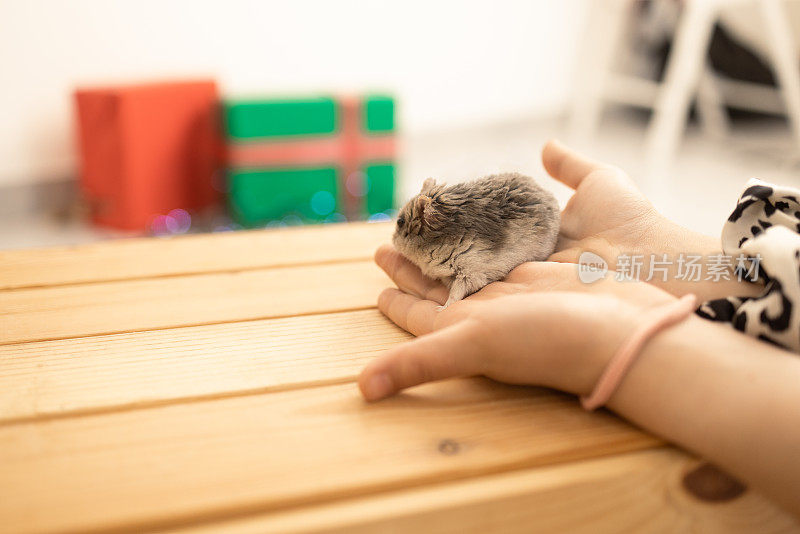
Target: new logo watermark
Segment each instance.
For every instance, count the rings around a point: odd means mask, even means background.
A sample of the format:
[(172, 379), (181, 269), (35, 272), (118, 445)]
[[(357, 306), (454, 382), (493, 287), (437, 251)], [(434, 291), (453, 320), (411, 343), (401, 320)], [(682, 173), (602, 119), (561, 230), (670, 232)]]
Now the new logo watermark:
[[(672, 259), (666, 254), (635, 255), (621, 254), (616, 259), (614, 279), (618, 281), (646, 281), (659, 280), (665, 282), (671, 277), (676, 280), (692, 282), (709, 281), (718, 282), (722, 280), (747, 280), (753, 282), (758, 281), (760, 274), (761, 254), (751, 257), (741, 254), (734, 256), (723, 254), (713, 254), (705, 256), (698, 254), (681, 254)], [(600, 256), (592, 252), (585, 251), (580, 254), (577, 265), (579, 281), (590, 284), (604, 278), (609, 272), (608, 263)]]
[(587, 284), (590, 284), (605, 277), (608, 271), (608, 264), (603, 258), (596, 254), (585, 250), (579, 257), (578, 266), (578, 276), (580, 281)]

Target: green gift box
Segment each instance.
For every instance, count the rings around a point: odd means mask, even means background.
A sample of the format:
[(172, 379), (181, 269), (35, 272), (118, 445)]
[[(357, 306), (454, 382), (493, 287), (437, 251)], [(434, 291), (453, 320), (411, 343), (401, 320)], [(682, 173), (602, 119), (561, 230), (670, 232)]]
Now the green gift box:
[(227, 140), (229, 202), (235, 219), (244, 226), (256, 226), (290, 217), (309, 222), (387, 217), (395, 205), (395, 102), (390, 96), (369, 95), (362, 98), (343, 98), (325, 97), (294, 99), (229, 100), (223, 103)]

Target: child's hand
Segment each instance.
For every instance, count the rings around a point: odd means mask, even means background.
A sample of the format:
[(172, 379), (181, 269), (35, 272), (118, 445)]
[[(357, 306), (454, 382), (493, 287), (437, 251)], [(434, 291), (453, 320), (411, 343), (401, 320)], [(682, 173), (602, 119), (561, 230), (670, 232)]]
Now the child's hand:
[(645, 261), (642, 271), (646, 277), (649, 254), (708, 254), (718, 250), (713, 240), (681, 228), (659, 214), (622, 170), (582, 158), (556, 142), (549, 142), (543, 152), (544, 165), (551, 175), (577, 190), (563, 212), (558, 249), (549, 262), (524, 263), (512, 271), (505, 280), (488, 285), (479, 292), (441, 312), (436, 308), (448, 298), (445, 286), (423, 276), (420, 270), (387, 245), (376, 252), (376, 261), (394, 280), (400, 289), (383, 291), (378, 307), (399, 326), (421, 338), (391, 350), (363, 370), (359, 383), (366, 398), (373, 400), (426, 381), (461, 375), (482, 374), (502, 381), (542, 385), (580, 394), (588, 393), (610, 357), (636, 325), (642, 309), (661, 304), (675, 296), (693, 292), (702, 300), (731, 294), (746, 295), (759, 289), (751, 284), (734, 282), (679, 282), (671, 271), (666, 283), (655, 277), (651, 283), (617, 282), (610, 276), (591, 284), (580, 283), (575, 265), (581, 252), (588, 250), (603, 256), (613, 271), (618, 254), (643, 254)]
[[(382, 292), (378, 308), (399, 326), (421, 337), (391, 349), (363, 369), (358, 383), (367, 400), (377, 400), (416, 384), (456, 376), (482, 374), (505, 382), (548, 386), (581, 395), (589, 394), (609, 359), (638, 325), (644, 310), (675, 298), (656, 286), (642, 282), (616, 282), (612, 275), (591, 284), (581, 284), (573, 264), (545, 262), (520, 264), (504, 281), (494, 283), (439, 313), (435, 308), (447, 298), (445, 286), (424, 277), (419, 270), (387, 245), (376, 252), (376, 261), (400, 287)], [(649, 339), (639, 358), (606, 406), (635, 424), (714, 462), (748, 484), (760, 489), (800, 517), (800, 468), (795, 460), (800, 442), (800, 359), (725, 326), (692, 316)], [(578, 188), (563, 215), (564, 244), (553, 260), (574, 261), (582, 250), (590, 249), (612, 262), (618, 251), (650, 253), (707, 252), (694, 246), (705, 239), (663, 220), (619, 171), (596, 167), (552, 144), (544, 152), (549, 172)], [(744, 294), (749, 287), (709, 283), (658, 284), (676, 295), (692, 290), (702, 298), (714, 297), (714, 293)]]
[(688, 230), (663, 217), (641, 193), (627, 174), (618, 168), (587, 159), (555, 141), (550, 141), (543, 149), (542, 158), (545, 168), (550, 175), (576, 191), (562, 213), (560, 237), (556, 252), (550, 257), (551, 261), (577, 263), (581, 252), (588, 251), (596, 253), (608, 262), (611, 270), (616, 269), (616, 260), (621, 254), (642, 255), (641, 281), (649, 276), (650, 255), (655, 254), (658, 261), (664, 253), (672, 263), (665, 282), (662, 275), (657, 274), (648, 281), (677, 296), (695, 292), (700, 301), (732, 295), (743, 296), (758, 294), (759, 286), (736, 280), (732, 272), (730, 280), (690, 282), (676, 279), (678, 255), (708, 255), (721, 253), (721, 241)]
[(439, 312), (436, 307), (446, 300), (448, 292), (444, 286), (427, 278), (389, 245), (377, 250), (376, 261), (393, 279), (400, 289), (387, 289), (381, 294), (378, 305), (382, 312), (402, 328), (421, 337), (392, 349), (366, 367), (358, 382), (367, 400), (376, 400), (417, 384), (456, 376), (483, 375), (509, 383), (542, 385), (578, 394), (589, 393), (609, 359), (634, 328), (643, 309), (674, 299), (670, 295), (648, 284), (632, 282), (616, 282), (610, 277), (590, 285), (580, 283), (574, 265), (553, 262), (526, 263), (513, 270), (504, 281), (491, 284), (469, 297)]

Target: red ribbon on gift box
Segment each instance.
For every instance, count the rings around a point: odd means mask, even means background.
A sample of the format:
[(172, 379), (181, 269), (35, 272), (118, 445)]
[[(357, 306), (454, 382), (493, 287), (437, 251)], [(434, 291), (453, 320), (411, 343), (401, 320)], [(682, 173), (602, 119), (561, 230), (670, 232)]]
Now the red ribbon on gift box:
[(331, 165), (339, 167), (341, 173), (340, 194), (346, 217), (350, 220), (356, 220), (360, 214), (364, 197), (365, 179), (359, 169), (365, 161), (381, 161), (394, 160), (396, 153), (396, 144), (393, 132), (386, 134), (379, 134), (368, 132), (362, 127), (363, 119), (361, 100), (355, 97), (345, 97), (339, 99), (341, 126), (336, 136), (330, 137), (307, 138), (296, 140), (266, 140), (253, 143), (229, 145), (227, 157), (229, 165), (237, 167), (283, 167), (321, 165)]

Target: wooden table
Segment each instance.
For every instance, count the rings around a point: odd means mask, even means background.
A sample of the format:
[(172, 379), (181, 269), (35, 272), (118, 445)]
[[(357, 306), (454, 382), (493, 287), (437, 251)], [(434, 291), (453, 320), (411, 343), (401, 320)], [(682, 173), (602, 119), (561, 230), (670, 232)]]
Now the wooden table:
[(682, 481), (700, 462), (606, 413), (585, 414), (572, 397), (541, 389), (501, 385), (482, 378), (453, 380), (421, 387), (373, 406), (363, 402), (353, 381), (362, 366), (387, 348), (410, 338), (375, 310), (376, 296), (391, 281), (371, 262), (372, 251), (391, 234), (388, 224), (354, 224), (157, 239), (124, 240), (77, 247), (0, 253), (0, 530), (7, 532), (177, 531), (182, 532), (410, 531), (425, 532), (549, 531), (624, 532), (638, 530), (727, 532), (732, 528), (762, 532), (791, 531), (797, 524), (752, 490), (741, 494), (727, 486), (691, 492)]

